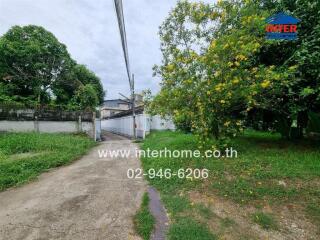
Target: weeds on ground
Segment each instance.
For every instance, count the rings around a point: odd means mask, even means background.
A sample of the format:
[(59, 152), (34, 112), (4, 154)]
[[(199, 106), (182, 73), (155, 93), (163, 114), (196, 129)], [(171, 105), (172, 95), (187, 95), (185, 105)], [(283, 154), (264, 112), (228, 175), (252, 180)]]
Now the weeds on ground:
[(0, 136), (0, 191), (29, 181), (35, 178), (41, 173), (50, 169), (56, 167), (69, 163), (86, 153), (89, 149), (95, 145), (94, 141), (83, 135), (63, 134), (28, 133), (2, 133)]
[(278, 229), (278, 225), (276, 221), (272, 215), (265, 213), (261, 212), (257, 212), (252, 215), (253, 222), (257, 223), (259, 225), (263, 228), (269, 230), (267, 229), (271, 229), (275, 230)]
[[(320, 179), (320, 142), (305, 140), (292, 142), (282, 139), (280, 135), (264, 132), (246, 131), (244, 135), (234, 139), (231, 144), (238, 153), (238, 158), (222, 158), (216, 159), (194, 158), (178, 158), (162, 157), (152, 158), (142, 157), (142, 163), (145, 173), (151, 168), (156, 170), (169, 168), (174, 172), (181, 168), (205, 168), (209, 170), (209, 178), (204, 180), (171, 178), (170, 179), (160, 178), (148, 179), (150, 183), (160, 191), (162, 199), (170, 215), (174, 230), (170, 231), (173, 240), (174, 233), (178, 233), (181, 217), (186, 217), (202, 226), (202, 229), (207, 229), (207, 219), (212, 216), (205, 210), (191, 205), (186, 193), (193, 191), (204, 192), (218, 195), (223, 198), (245, 205), (257, 206), (261, 204), (271, 204), (293, 203), (303, 206), (309, 206), (306, 212), (310, 218), (315, 219), (319, 216), (316, 205), (320, 196), (320, 192), (315, 185)], [(195, 137), (191, 134), (186, 134), (178, 132), (165, 131), (151, 133), (141, 145), (143, 150), (160, 150), (166, 148), (172, 150), (196, 150), (198, 145)], [(273, 219), (258, 213), (257, 217), (263, 226), (270, 229), (274, 228)], [(183, 222), (182, 226), (186, 226), (187, 222)]]
[(206, 226), (198, 222), (191, 218), (185, 217), (183, 218), (179, 218), (174, 222), (170, 228), (168, 235), (169, 239), (172, 240), (182, 240), (180, 239), (187, 240), (213, 240), (217, 239), (209, 230)]
[(155, 220), (149, 209), (149, 201), (150, 201), (149, 197), (147, 193), (145, 193), (142, 199), (142, 203), (140, 208), (134, 217), (134, 224), (136, 232), (145, 240), (149, 240), (155, 224)]

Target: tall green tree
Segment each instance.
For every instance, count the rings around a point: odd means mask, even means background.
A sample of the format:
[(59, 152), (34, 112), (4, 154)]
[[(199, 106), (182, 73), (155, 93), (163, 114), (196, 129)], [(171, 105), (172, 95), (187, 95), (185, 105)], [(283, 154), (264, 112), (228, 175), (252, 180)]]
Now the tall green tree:
[(69, 103), (75, 94), (78, 89), (82, 86), (89, 84), (92, 86), (96, 93), (98, 101), (98, 105), (102, 103), (104, 99), (104, 92), (102, 84), (100, 78), (98, 77), (84, 65), (74, 63), (73, 66), (62, 81), (57, 81), (53, 88), (53, 92), (56, 97), (56, 103), (64, 105)]
[[(270, 41), (268, 45), (263, 46), (261, 50), (256, 56), (255, 60), (257, 64), (272, 65), (279, 67), (289, 67), (293, 65), (297, 66), (295, 73), (295, 77), (296, 81), (292, 81), (284, 88), (275, 97), (283, 100), (281, 105), (276, 105), (282, 109), (273, 112), (271, 120), (275, 120), (282, 124), (278, 127), (283, 128), (281, 132), (288, 137), (290, 137), (291, 124), (295, 121), (301, 138), (303, 130), (307, 125), (310, 113), (320, 111), (320, 17), (320, 1), (316, 0), (264, 0), (261, 7), (268, 10), (272, 14), (280, 12), (284, 12), (299, 19), (298, 30), (298, 39), (294, 41)], [(269, 108), (268, 110), (276, 110), (273, 108)]]
[[(163, 54), (163, 63), (155, 68), (155, 73), (160, 75), (162, 79), (162, 87), (160, 93), (154, 99), (154, 104), (160, 112), (172, 115), (176, 121), (190, 122), (191, 128), (200, 138), (200, 143), (210, 143), (213, 137), (220, 140), (224, 144), (229, 137), (234, 136), (243, 129), (243, 121), (249, 111), (255, 108), (269, 109), (283, 113), (287, 110), (283, 107), (285, 99), (281, 98), (283, 92), (287, 92), (293, 84), (297, 83), (298, 79), (294, 76), (297, 66), (291, 62), (286, 65), (267, 64), (257, 59), (262, 50), (274, 44), (265, 39), (265, 20), (271, 13), (268, 9), (264, 9), (261, 2), (253, 0), (232, 0), (230, 1), (220, 1), (216, 4), (192, 3), (188, 1), (179, 1), (160, 28), (161, 49)], [(288, 99), (293, 100), (293, 96), (287, 95)]]
[(97, 106), (99, 103), (98, 95), (97, 94), (94, 86), (90, 84), (86, 84), (79, 87), (75, 93), (71, 101), (72, 106), (76, 109), (85, 110), (94, 110)]
[(66, 75), (72, 67), (72, 61), (65, 45), (59, 42), (55, 36), (42, 27), (30, 25), (25, 27), (16, 26), (12, 27), (9, 31), (0, 38), (0, 79), (3, 85), (10, 85), (9, 93), (17, 98), (22, 97), (35, 101), (42, 104), (50, 99), (50, 91), (53, 85), (59, 81), (63, 81)]
[(94, 88), (97, 94), (98, 100), (100, 104), (103, 102), (104, 98), (104, 93), (103, 86), (102, 86), (100, 78), (98, 77), (84, 65), (78, 64), (76, 65), (75, 65), (72, 71), (73, 71), (74, 77), (76, 80), (84, 85), (89, 84)]

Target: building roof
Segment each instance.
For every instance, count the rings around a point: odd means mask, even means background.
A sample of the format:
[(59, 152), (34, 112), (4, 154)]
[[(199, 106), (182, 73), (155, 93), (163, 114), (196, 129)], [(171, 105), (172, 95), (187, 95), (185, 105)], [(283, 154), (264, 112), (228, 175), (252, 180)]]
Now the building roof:
[[(129, 109), (113, 115), (107, 118), (107, 119), (111, 119), (118, 118), (126, 116), (131, 116), (132, 114), (132, 109)], [(142, 114), (144, 111), (144, 106), (137, 106), (139, 107), (135, 107), (135, 114)]]

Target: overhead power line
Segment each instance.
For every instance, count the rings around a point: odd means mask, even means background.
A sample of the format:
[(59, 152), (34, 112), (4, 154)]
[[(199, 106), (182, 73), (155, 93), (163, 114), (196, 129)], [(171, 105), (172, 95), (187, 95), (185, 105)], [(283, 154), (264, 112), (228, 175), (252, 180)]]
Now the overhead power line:
[(127, 43), (126, 32), (124, 17), (123, 10), (122, 0), (114, 0), (114, 3), (116, 11), (118, 23), (121, 39), (122, 47), (124, 55), (126, 67), (129, 83), (131, 95), (132, 116), (133, 118), (133, 135), (135, 139), (136, 137), (136, 129), (135, 108), (135, 99), (134, 80), (134, 76), (133, 74), (131, 75), (130, 69), (128, 49)]
[(127, 74), (129, 82), (130, 88), (131, 89), (132, 88), (131, 75), (128, 51), (127, 40), (126, 35), (126, 31), (124, 19), (123, 9), (122, 0), (114, 0), (115, 7), (117, 16), (118, 23), (121, 39), (122, 47), (124, 55), (126, 67)]

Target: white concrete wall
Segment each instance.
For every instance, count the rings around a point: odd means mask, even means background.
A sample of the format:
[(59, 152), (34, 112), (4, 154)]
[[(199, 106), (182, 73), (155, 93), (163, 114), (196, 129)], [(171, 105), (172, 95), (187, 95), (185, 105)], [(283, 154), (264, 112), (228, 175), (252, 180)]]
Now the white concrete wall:
[(81, 122), (81, 126), (79, 126), (78, 122), (74, 121), (37, 121), (39, 122), (33, 121), (14, 121), (0, 120), (0, 131), (7, 132), (25, 132), (36, 131), (50, 133), (69, 133), (84, 132), (93, 137), (93, 123), (89, 122)]
[[(101, 126), (102, 130), (104, 130), (115, 133), (131, 137), (133, 136), (133, 121), (132, 116), (126, 116), (124, 117), (112, 119), (104, 120), (101, 121)], [(136, 133), (137, 137), (144, 138), (146, 134), (148, 134), (150, 130), (150, 129), (147, 128), (148, 117), (144, 114), (138, 114), (140, 115), (136, 115)]]
[(131, 115), (126, 117), (118, 118), (114, 119), (102, 120), (101, 122), (101, 126), (102, 130), (104, 130), (115, 133), (127, 136), (133, 136), (133, 123)]
[(145, 114), (140, 114), (136, 116), (136, 133), (138, 137), (143, 138), (150, 133), (150, 116), (149, 116)]
[[(163, 119), (159, 116), (151, 116), (147, 114), (140, 114), (136, 116), (136, 133), (137, 137), (143, 138), (150, 133), (151, 130), (168, 130), (166, 129), (174, 130), (175, 127), (172, 121)], [(132, 116), (125, 116), (125, 117), (103, 120), (101, 122), (101, 129), (107, 131), (127, 136), (132, 137), (133, 135), (133, 123)]]
[(78, 123), (74, 121), (65, 121), (61, 122), (57, 121), (40, 121), (38, 122), (39, 126), (39, 131), (42, 132), (50, 133), (63, 132), (68, 133), (77, 132), (78, 130)]
[(175, 126), (173, 122), (170, 118), (166, 119), (161, 118), (159, 115), (154, 115), (156, 116), (152, 116), (151, 121), (151, 130), (175, 130)]
[(13, 121), (1, 120), (0, 123), (0, 131), (18, 132), (22, 132), (35, 131), (35, 126), (34, 121)]

